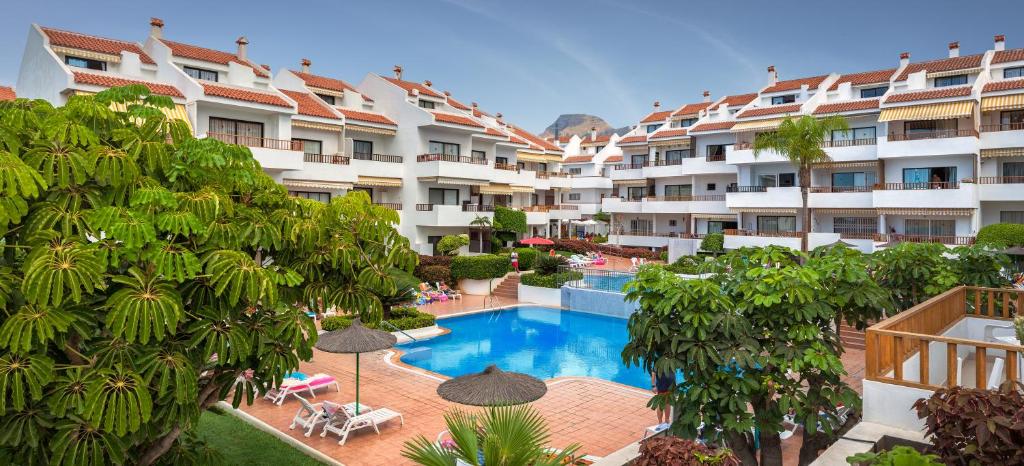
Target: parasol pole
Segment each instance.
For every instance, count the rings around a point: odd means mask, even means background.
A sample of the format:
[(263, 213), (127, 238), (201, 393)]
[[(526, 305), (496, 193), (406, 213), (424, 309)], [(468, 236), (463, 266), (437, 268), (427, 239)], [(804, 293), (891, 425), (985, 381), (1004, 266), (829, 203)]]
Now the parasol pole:
[(359, 372), (360, 353), (356, 353), (356, 378), (355, 382), (356, 388), (356, 400), (355, 413), (357, 417), (360, 411), (359, 392), (359, 385), (360, 377)]

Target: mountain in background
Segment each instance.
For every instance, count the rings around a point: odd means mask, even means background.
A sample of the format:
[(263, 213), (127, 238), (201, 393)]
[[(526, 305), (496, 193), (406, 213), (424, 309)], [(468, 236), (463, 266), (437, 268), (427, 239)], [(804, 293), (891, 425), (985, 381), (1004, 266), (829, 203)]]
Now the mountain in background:
[(591, 128), (596, 127), (599, 135), (618, 134), (624, 134), (630, 130), (630, 127), (614, 128), (601, 118), (593, 115), (583, 114), (562, 114), (539, 135), (545, 138), (554, 136), (557, 128), (558, 136), (575, 135), (582, 137), (589, 135)]

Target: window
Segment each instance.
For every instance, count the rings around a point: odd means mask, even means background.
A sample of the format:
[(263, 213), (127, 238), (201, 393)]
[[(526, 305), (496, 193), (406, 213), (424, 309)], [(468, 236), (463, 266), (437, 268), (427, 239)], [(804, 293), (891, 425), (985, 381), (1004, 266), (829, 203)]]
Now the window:
[(789, 95), (774, 96), (771, 100), (771, 105), (776, 105), (794, 103), (796, 96), (795, 94), (787, 94)]
[(904, 121), (904, 131), (907, 135), (920, 134), (925, 134), (940, 131), (953, 131), (957, 130), (957, 119), (947, 119), (945, 120), (928, 120)]
[(1008, 68), (1004, 69), (1003, 74), (1003, 78), (1013, 78), (1024, 77), (1024, 67), (1016, 67), (1012, 68)]
[(439, 205), (459, 205), (460, 193), (458, 189), (430, 188), (428, 190), (428, 199), (430, 204)]
[(958, 75), (941, 77), (935, 78), (934, 83), (934, 87), (945, 87), (950, 86), (967, 84), (968, 78), (966, 74), (961, 74), (963, 75)]
[(292, 141), (297, 143), (301, 143), (303, 150), (304, 154), (313, 154), (318, 155), (322, 154), (322, 141), (306, 139), (297, 138), (293, 138)]
[(757, 216), (757, 231), (762, 232), (792, 232), (796, 231), (796, 216)]
[(955, 236), (955, 220), (910, 219), (904, 220), (904, 232), (908, 235), (931, 236)]
[(1004, 111), (1000, 113), (1000, 124), (1004, 127), (1000, 129), (1011, 129), (1013, 130), (1024, 129), (1024, 110), (1016, 110), (1012, 111)]
[(336, 104), (336, 100), (335, 96), (318, 93), (314, 94), (326, 103), (330, 105), (334, 105)]
[(706, 157), (725, 157), (725, 149), (726, 145), (722, 144), (715, 144), (706, 146)]
[(420, 108), (429, 109), (434, 109), (435, 107), (435, 103), (431, 101), (427, 101), (422, 99), (418, 101), (418, 104)]
[(630, 160), (632, 165), (635, 167), (644, 165), (647, 160), (647, 154), (633, 154)]
[(707, 234), (719, 233), (723, 233), (727, 229), (735, 229), (738, 227), (737, 222), (731, 221), (708, 221), (707, 226)]
[(460, 154), (460, 146), (459, 144), (436, 141), (429, 141), (429, 153), (434, 154), (441, 154), (459, 156)]
[(525, 170), (526, 170), (526, 163), (517, 161), (516, 166), (520, 171)]
[(925, 168), (907, 168), (903, 169), (903, 181), (905, 189), (919, 189), (938, 188), (932, 183), (951, 183), (957, 181), (957, 171), (956, 167), (929, 167)]
[(687, 127), (691, 126), (695, 124), (698, 118), (686, 118), (688, 119), (672, 120), (670, 127), (677, 128), (683, 127)]
[[(471, 155), (474, 160), (486, 160), (486, 152), (478, 150), (471, 150)], [(496, 157), (496, 163), (504, 164), (508, 164), (508, 157)]]
[(778, 187), (791, 187), (796, 186), (795, 175), (794, 173), (782, 173), (778, 175)]
[(692, 195), (692, 185), (688, 184), (682, 185), (668, 185), (664, 186), (664, 195), (667, 197), (679, 197), (688, 196)]
[(70, 66), (89, 69), (93, 70), (106, 71), (106, 62), (98, 60), (69, 56), (65, 56), (65, 63)]
[(1024, 224), (1024, 211), (1000, 211), (1000, 222), (1005, 223)]
[(872, 126), (870, 127), (864, 127), (852, 128), (846, 131), (840, 130), (834, 130), (831, 135), (833, 143), (840, 141), (865, 140), (872, 140), (876, 139), (876, 128)]
[(644, 219), (634, 219), (629, 222), (630, 227), (629, 230), (634, 233), (640, 234), (644, 234), (648, 233), (653, 232), (653, 224), (652, 220)]
[(832, 187), (848, 188), (873, 186), (875, 183), (875, 172), (838, 172), (836, 173), (832, 173)]
[(665, 159), (666, 163), (671, 164), (679, 164), (683, 158), (693, 158), (693, 153), (689, 150), (669, 150), (665, 152)]
[(594, 153), (600, 152), (605, 146), (595, 146), (594, 151)]
[(289, 194), (296, 197), (314, 200), (325, 203), (329, 203), (331, 198), (330, 193), (324, 192), (293, 191), (289, 191)]
[(878, 217), (835, 217), (833, 220), (833, 233), (844, 234), (855, 234), (870, 235), (878, 232)]
[(546, 163), (538, 163), (538, 171), (545, 172), (548, 170), (548, 164)]
[(373, 153), (373, 141), (357, 140), (353, 140), (353, 155), (358, 158), (361, 156), (367, 159), (371, 157)]
[(1016, 179), (1024, 179), (1024, 162), (1004, 162), (1002, 165), (1002, 177), (1019, 177)]
[(577, 201), (581, 200), (581, 193), (570, 193), (568, 196), (568, 200), (573, 201)]
[(253, 122), (214, 117), (209, 117), (209, 132), (219, 136), (224, 142), (255, 147), (262, 147), (263, 129), (263, 124), (259, 122)]
[(568, 168), (568, 173), (571, 175), (581, 175), (582, 173), (582, 168), (580, 167), (576, 167), (572, 168)]
[(644, 198), (646, 193), (647, 187), (628, 187), (627, 194), (627, 199), (634, 200), (640, 200)]
[(650, 124), (646, 126), (646, 131), (647, 133), (651, 133), (657, 130), (664, 124), (660, 123), (657, 123), (659, 124)]
[(668, 222), (668, 226), (671, 227), (676, 227), (677, 225), (677, 220), (673, 219), (670, 219)]
[(717, 185), (716, 187), (716, 183), (708, 183), (706, 189), (708, 191), (716, 191)]
[(869, 98), (880, 97), (888, 90), (888, 86), (878, 86), (880, 87), (865, 88), (860, 90), (860, 98)]
[(218, 81), (218, 73), (217, 71), (199, 68), (188, 66), (183, 66), (183, 69), (187, 75), (195, 79), (216, 82)]
[(758, 186), (771, 187), (777, 187), (777, 175), (773, 174), (762, 174), (758, 176), (758, 182), (759, 182)]

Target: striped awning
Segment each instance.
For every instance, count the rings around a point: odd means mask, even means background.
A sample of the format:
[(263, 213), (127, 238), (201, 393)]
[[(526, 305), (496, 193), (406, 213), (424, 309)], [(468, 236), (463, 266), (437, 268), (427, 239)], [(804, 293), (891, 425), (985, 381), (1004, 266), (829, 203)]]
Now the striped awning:
[[(174, 107), (170, 108), (160, 108), (161, 112), (169, 119), (182, 121), (187, 125), (190, 132), (194, 132), (193, 128), (189, 119), (187, 110), (183, 104), (174, 104)], [(127, 103), (113, 102), (109, 105), (111, 109), (118, 112), (128, 112)], [(81, 95), (94, 94), (94, 93), (83, 91), (75, 91), (75, 93)]]
[(479, 194), (496, 195), (511, 195), (513, 192), (512, 187), (508, 184), (494, 183), (484, 186), (480, 186), (478, 190)]
[(1011, 110), (1024, 108), (1024, 93), (1018, 94), (1004, 95), (988, 97), (982, 97), (981, 104), (981, 111)]
[(969, 216), (973, 214), (974, 209), (970, 208), (951, 208), (947, 209), (939, 208), (877, 208), (878, 214), (893, 215), (931, 216)]
[(536, 190), (535, 189), (534, 187), (528, 186), (512, 185), (511, 188), (512, 192), (517, 193), (532, 193)]
[(691, 144), (691, 140), (689, 136), (682, 136), (687, 139), (677, 139), (655, 140), (650, 140), (647, 144), (650, 146), (674, 146), (689, 147)]
[(310, 91), (316, 94), (320, 94), (343, 98), (344, 96), (344, 92), (328, 89), (317, 87), (307, 85)]
[(740, 207), (738, 208), (730, 208), (731, 211), (738, 213), (746, 213), (769, 214), (797, 214), (797, 208), (754, 208)]
[(818, 169), (835, 169), (858, 168), (872, 168), (879, 165), (879, 161), (851, 161), (849, 162), (829, 162), (817, 163), (813, 165), (813, 168)]
[(619, 180), (612, 180), (613, 185), (626, 186), (647, 186), (647, 179), (621, 179)]
[(527, 152), (516, 152), (516, 157), (518, 161), (523, 161), (544, 163), (548, 161), (548, 159), (544, 154), (540, 154)]
[(983, 158), (1012, 157), (1017, 157), (1024, 156), (1024, 147), (1011, 147), (1009, 148), (983, 149), (980, 150), (980, 157)]
[(813, 213), (836, 215), (868, 215), (873, 216), (878, 215), (878, 210), (873, 208), (812, 208)]
[(121, 55), (108, 54), (70, 47), (58, 46), (51, 46), (52, 51), (58, 54), (71, 55), (77, 57), (109, 62), (114, 63), (121, 63)]
[(354, 184), (358, 186), (387, 187), (401, 187), (403, 183), (401, 178), (380, 177), (359, 175), (357, 180)]
[(946, 119), (970, 116), (973, 112), (975, 102), (972, 100), (963, 100), (965, 101), (947, 102), (931, 104), (902, 106), (900, 107), (882, 108), (878, 121), (882, 122), (905, 120), (931, 120)]
[(282, 184), (290, 188), (307, 188), (318, 189), (341, 190), (351, 190), (354, 184), (348, 183), (336, 182), (283, 179)]
[(736, 221), (737, 219), (736, 214), (726, 214), (704, 213), (694, 213), (690, 215), (697, 219), (715, 220), (724, 221)]
[(292, 119), (291, 124), (293, 128), (300, 128), (336, 132), (341, 132), (343, 128), (341, 125), (335, 125), (317, 122), (315, 122), (297, 119)]
[(926, 78), (933, 78), (940, 77), (961, 75), (981, 72), (982, 68), (978, 67), (976, 68), (962, 69), (958, 69), (943, 71), (929, 72), (926, 74)]
[(366, 133), (371, 134), (377, 134), (382, 135), (393, 136), (398, 132), (394, 129), (381, 128), (365, 126), (353, 124), (347, 124), (345, 128), (349, 131), (354, 131)]
[(773, 118), (771, 119), (766, 119), (751, 121), (741, 121), (736, 123), (731, 129), (732, 132), (757, 131), (775, 129), (786, 119), (782, 118)]

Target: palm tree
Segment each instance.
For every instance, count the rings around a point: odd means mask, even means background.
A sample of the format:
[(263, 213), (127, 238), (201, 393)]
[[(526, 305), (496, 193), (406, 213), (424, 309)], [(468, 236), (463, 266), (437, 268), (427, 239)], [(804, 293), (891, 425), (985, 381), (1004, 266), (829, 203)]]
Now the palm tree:
[(492, 221), (490, 217), (477, 215), (469, 224), (473, 226), (479, 227), (481, 229), (479, 237), (479, 247), (482, 253), (483, 237), (484, 231), (492, 227)]
[(452, 466), (457, 459), (474, 466), (482, 464), (489, 466), (552, 466), (569, 464), (579, 446), (574, 444), (556, 454), (548, 452), (546, 445), (550, 437), (544, 421), (537, 411), (527, 405), (491, 407), (479, 415), (456, 409), (443, 415), (452, 441), (450, 445), (436, 444), (421, 435), (405, 443), (402, 455), (418, 464), (426, 466)]
[(797, 168), (802, 201), (801, 212), (802, 222), (801, 231), (802, 235), (801, 250), (807, 251), (808, 242), (807, 235), (810, 223), (810, 215), (808, 207), (808, 196), (812, 165), (832, 160), (822, 148), (823, 143), (830, 140), (834, 131), (849, 131), (849, 126), (845, 118), (838, 116), (831, 116), (821, 119), (805, 115), (796, 120), (786, 117), (776, 131), (757, 134), (753, 143), (753, 153), (755, 158), (765, 151), (773, 151), (788, 159)]

